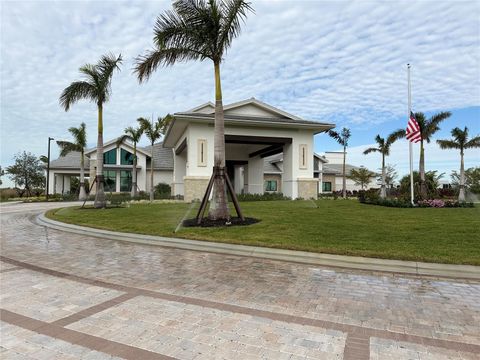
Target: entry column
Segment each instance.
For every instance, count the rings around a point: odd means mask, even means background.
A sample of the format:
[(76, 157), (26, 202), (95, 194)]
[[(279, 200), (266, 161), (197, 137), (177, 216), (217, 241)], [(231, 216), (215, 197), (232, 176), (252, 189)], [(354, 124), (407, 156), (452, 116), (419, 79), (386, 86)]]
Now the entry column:
[(264, 159), (259, 156), (252, 157), (254, 158), (249, 158), (248, 163), (248, 193), (253, 194), (264, 194)]

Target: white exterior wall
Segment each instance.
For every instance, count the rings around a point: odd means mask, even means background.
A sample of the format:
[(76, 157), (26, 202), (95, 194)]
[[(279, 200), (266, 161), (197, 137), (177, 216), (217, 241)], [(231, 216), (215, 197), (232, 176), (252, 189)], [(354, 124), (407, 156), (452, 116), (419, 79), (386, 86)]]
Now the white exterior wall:
[[(211, 176), (213, 170), (214, 158), (214, 130), (212, 126), (208, 126), (208, 124), (195, 124), (191, 123), (186, 130), (187, 142), (187, 153), (186, 176)], [(200, 139), (206, 141), (206, 147), (207, 151), (206, 155), (207, 159), (205, 166), (199, 166), (198, 161), (198, 140)]]
[[(154, 170), (153, 183), (154, 187), (155, 186), (160, 183), (164, 183), (169, 185), (172, 186), (173, 182), (173, 170)], [(146, 191), (149, 192), (150, 190), (150, 172), (149, 168), (146, 172), (147, 183), (146, 187)]]

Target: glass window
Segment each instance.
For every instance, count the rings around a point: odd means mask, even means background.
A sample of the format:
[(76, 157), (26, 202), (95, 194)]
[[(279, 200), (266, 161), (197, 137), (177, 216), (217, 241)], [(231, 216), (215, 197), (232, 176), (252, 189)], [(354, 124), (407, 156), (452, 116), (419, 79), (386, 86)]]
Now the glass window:
[(131, 190), (132, 184), (132, 172), (130, 171), (122, 170), (120, 173), (120, 191), (123, 192), (127, 192)]
[(266, 191), (277, 191), (277, 181), (275, 180), (267, 180), (266, 183)]
[(121, 151), (121, 155), (120, 164), (123, 165), (132, 165), (133, 163), (133, 154), (129, 152), (122, 148)]
[(330, 192), (332, 191), (332, 187), (331, 182), (323, 182), (322, 187), (323, 187), (323, 191), (326, 192)]
[(106, 170), (108, 171), (104, 171), (104, 177), (105, 183), (104, 188), (106, 192), (115, 192), (116, 190), (116, 171), (111, 171)]
[(117, 149), (115, 148), (103, 154), (104, 160), (104, 164), (116, 165), (116, 153)]

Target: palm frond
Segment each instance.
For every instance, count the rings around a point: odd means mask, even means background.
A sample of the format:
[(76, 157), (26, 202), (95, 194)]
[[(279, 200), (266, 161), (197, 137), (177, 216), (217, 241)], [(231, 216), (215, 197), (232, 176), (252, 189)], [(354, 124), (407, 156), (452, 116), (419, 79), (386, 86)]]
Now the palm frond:
[(375, 138), (375, 140), (379, 146), (379, 148), (383, 148), (385, 144), (385, 139), (381, 137), (381, 136), (377, 134)]
[(371, 148), (367, 148), (363, 153), (365, 155), (366, 155), (373, 152), (380, 152), (382, 151), (378, 148), (370, 147)]
[(465, 143), (465, 149), (470, 148), (480, 148), (480, 136), (476, 136)]
[(120, 65), (123, 60), (121, 54), (118, 55), (118, 57), (112, 53), (108, 53), (110, 54), (103, 55), (100, 60), (96, 65), (99, 75), (99, 91), (102, 95), (100, 100), (107, 101), (109, 98), (111, 91), (111, 81), (113, 74), (115, 70), (120, 71)]
[(130, 127), (125, 128), (124, 132), (127, 134), (134, 143), (138, 143), (140, 140), (143, 133), (143, 129), (141, 127), (135, 128), (134, 128), (130, 126)]
[(241, 26), (246, 20), (248, 12), (255, 12), (248, 1), (242, 0), (229, 0), (221, 3), (222, 10), (221, 29), (219, 44), (221, 47), (221, 53), (223, 54), (225, 50), (230, 47), (234, 38), (238, 37), (241, 31)]
[(131, 137), (132, 136), (130, 136), (126, 134), (119, 136), (116, 141), (116, 146), (118, 147), (127, 140), (133, 141)]
[(91, 101), (97, 101), (97, 92), (93, 84), (85, 81), (77, 81), (70, 84), (62, 93), (59, 99), (60, 104), (67, 112), (73, 104), (82, 99), (85, 99)]
[(437, 143), (441, 149), (460, 149), (461, 145), (455, 141), (453, 140), (436, 140)]
[(82, 151), (82, 147), (72, 142), (64, 141), (56, 141), (61, 150), (60, 152), (60, 156), (63, 157), (67, 155), (71, 152), (77, 151), (80, 152)]
[(394, 143), (397, 140), (406, 136), (406, 133), (404, 129), (399, 129), (395, 131), (388, 135), (386, 143), (390, 145)]
[(435, 114), (426, 121), (425, 124), (424, 129), (420, 129), (422, 130), (422, 138), (428, 142), (430, 142), (430, 137), (440, 129), (439, 125), (442, 122), (446, 119), (451, 116), (451, 112), (446, 111), (448, 112), (442, 112)]
[(190, 60), (206, 59), (204, 55), (194, 50), (185, 48), (164, 48), (166, 49), (151, 50), (147, 51), (145, 55), (138, 56), (135, 60), (134, 72), (137, 76), (140, 83), (146, 81), (159, 66), (169, 66), (174, 64), (177, 62), (182, 62)]
[(83, 148), (85, 148), (87, 144), (86, 124), (83, 121), (78, 128), (74, 127), (70, 127), (68, 130), (72, 135), (74, 139), (74, 143), (78, 145)]

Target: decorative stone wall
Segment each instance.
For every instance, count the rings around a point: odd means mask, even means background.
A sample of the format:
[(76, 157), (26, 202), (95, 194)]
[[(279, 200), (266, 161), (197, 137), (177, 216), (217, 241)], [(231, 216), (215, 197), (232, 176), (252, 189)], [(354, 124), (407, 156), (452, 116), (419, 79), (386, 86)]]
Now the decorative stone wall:
[(318, 190), (318, 179), (314, 178), (299, 178), (297, 179), (298, 187), (298, 196), (299, 198), (308, 199), (317, 199), (318, 197), (317, 188)]
[(184, 202), (191, 202), (195, 200), (199, 200), (201, 201), (207, 188), (210, 177), (198, 176), (184, 176)]

